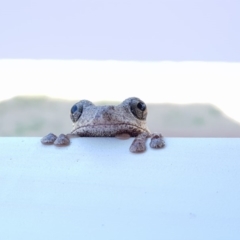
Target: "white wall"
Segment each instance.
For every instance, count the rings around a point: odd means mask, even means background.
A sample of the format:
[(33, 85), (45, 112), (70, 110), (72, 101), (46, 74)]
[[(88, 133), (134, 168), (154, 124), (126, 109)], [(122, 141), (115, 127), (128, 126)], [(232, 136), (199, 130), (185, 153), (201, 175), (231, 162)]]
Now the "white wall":
[(0, 46), (0, 58), (19, 58), (90, 59), (143, 60), (147, 61), (154, 60), (164, 60), (189, 61), (193, 60), (208, 61), (240, 61), (240, 50), (239, 46), (240, 38), (239, 27), (240, 17), (239, 13), (240, 2), (236, 0), (132, 0), (79, 0), (59, 1), (55, 0), (49, 1), (13, 0), (9, 1), (1, 1), (0, 14), (0, 27), (1, 31)]

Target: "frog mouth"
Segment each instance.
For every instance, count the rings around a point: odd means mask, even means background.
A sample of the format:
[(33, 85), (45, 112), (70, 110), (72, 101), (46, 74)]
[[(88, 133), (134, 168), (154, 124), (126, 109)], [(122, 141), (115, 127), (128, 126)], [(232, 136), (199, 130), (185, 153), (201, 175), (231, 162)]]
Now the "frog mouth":
[(80, 126), (71, 131), (71, 134), (76, 134), (80, 136), (88, 137), (104, 137), (108, 136), (110, 137), (114, 137), (117, 135), (126, 133), (133, 137), (137, 136), (141, 133), (146, 132), (150, 133), (149, 132), (146, 128), (143, 128), (133, 124), (128, 124), (124, 123), (118, 124), (104, 124), (88, 125)]

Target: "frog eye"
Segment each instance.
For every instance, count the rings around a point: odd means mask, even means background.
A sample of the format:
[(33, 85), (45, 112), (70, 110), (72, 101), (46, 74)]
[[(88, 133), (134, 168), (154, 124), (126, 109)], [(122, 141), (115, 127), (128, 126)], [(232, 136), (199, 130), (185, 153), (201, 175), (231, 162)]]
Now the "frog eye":
[(137, 98), (133, 99), (132, 100), (130, 103), (130, 107), (131, 111), (135, 117), (141, 120), (146, 120), (147, 114), (147, 107), (145, 103), (139, 99)]
[(73, 122), (75, 122), (79, 119), (81, 115), (83, 110), (83, 106), (81, 102), (77, 102), (79, 103), (74, 104), (71, 109), (70, 112), (70, 117)]

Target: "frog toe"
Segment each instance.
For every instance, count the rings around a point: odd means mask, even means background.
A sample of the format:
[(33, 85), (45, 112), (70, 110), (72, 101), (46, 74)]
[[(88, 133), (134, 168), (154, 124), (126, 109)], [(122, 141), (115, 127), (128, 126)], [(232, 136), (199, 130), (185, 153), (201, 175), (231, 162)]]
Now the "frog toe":
[(57, 138), (57, 136), (52, 133), (49, 133), (49, 134), (45, 136), (41, 139), (41, 143), (47, 145), (53, 144)]
[(148, 135), (148, 133), (143, 133), (139, 135), (134, 139), (134, 140), (131, 146), (130, 147), (130, 151), (133, 153), (140, 153), (145, 151), (146, 149), (146, 142)]
[(159, 148), (163, 148), (165, 145), (165, 143), (163, 139), (161, 134), (153, 134), (152, 138), (151, 136), (150, 147), (153, 148), (157, 149)]
[(70, 141), (68, 137), (64, 134), (60, 134), (56, 139), (54, 142), (54, 145), (59, 146), (65, 146), (70, 144)]
[(134, 141), (130, 147), (130, 151), (133, 153), (140, 153), (145, 151), (146, 149), (146, 147), (145, 142), (138, 141)]

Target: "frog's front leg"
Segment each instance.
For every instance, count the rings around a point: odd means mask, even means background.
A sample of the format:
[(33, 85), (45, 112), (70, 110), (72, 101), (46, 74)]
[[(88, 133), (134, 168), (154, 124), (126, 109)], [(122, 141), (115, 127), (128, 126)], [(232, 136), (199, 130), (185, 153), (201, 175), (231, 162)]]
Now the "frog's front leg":
[(149, 138), (149, 133), (145, 132), (140, 134), (134, 139), (134, 140), (130, 147), (130, 151), (133, 153), (140, 153), (145, 151), (146, 149), (146, 143), (148, 136)]
[(152, 148), (163, 148), (165, 145), (165, 143), (161, 134), (158, 134), (154, 133), (149, 136), (151, 137), (150, 146)]
[(58, 137), (52, 133), (49, 133), (49, 134), (42, 138), (41, 140), (42, 144), (44, 144), (48, 145), (53, 144), (57, 146), (65, 146), (70, 144), (69, 135), (70, 134), (64, 135), (66, 134), (60, 134)]

